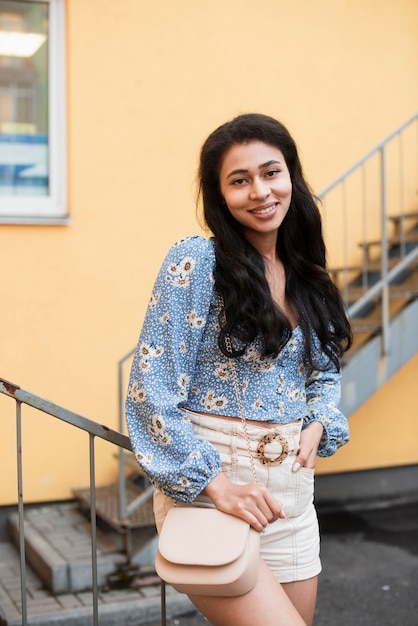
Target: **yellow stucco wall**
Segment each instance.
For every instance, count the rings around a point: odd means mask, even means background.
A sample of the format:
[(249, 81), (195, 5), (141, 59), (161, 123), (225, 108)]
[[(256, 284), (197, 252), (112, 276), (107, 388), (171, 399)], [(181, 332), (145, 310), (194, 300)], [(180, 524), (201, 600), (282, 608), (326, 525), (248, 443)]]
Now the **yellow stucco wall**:
[[(179, 237), (197, 232), (194, 204), (196, 159), (202, 141), (215, 126), (241, 112), (255, 111), (269, 113), (284, 122), (297, 140), (308, 179), (317, 192), (417, 110), (418, 6), (415, 0), (339, 0), (245, 3), (240, 0), (163, 0), (157, 3), (146, 0), (67, 0), (69, 209), (71, 226), (0, 226), (0, 253), (2, 273), (0, 284), (0, 375), (40, 395), (117, 429), (117, 363), (135, 344), (154, 277), (168, 247)], [(45, 416), (24, 409), (25, 499), (35, 501), (70, 497), (72, 488), (88, 485), (88, 438), (82, 433)], [(355, 442), (331, 461), (320, 463), (320, 472), (371, 467), (379, 460), (365, 450), (376, 422), (390, 424), (393, 417), (385, 388), (352, 418)], [(0, 395), (2, 434), (1, 470), (0, 505), (16, 501), (14, 411), (11, 401)], [(404, 390), (405, 419), (412, 415), (415, 399), (407, 387), (418, 367), (415, 359), (386, 386), (396, 392)], [(116, 479), (116, 465), (111, 445), (97, 443), (97, 476), (99, 484)], [(403, 439), (387, 464), (403, 462)], [(411, 438), (418, 435), (418, 423), (409, 421)], [(411, 451), (408, 462), (418, 462), (418, 452)], [(383, 431), (384, 445), (393, 439)]]

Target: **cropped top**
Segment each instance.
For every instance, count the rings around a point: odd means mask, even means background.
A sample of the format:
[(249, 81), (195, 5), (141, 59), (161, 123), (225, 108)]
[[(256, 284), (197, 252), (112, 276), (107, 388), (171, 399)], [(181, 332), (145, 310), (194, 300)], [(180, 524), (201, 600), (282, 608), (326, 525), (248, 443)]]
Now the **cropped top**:
[[(148, 306), (132, 365), (126, 401), (126, 420), (133, 451), (145, 474), (169, 497), (191, 503), (221, 470), (219, 454), (209, 442), (196, 440), (191, 422), (183, 409), (239, 417), (239, 409), (231, 374), (230, 361), (218, 348), (219, 306), (214, 287), (213, 275), (215, 256), (212, 241), (195, 235), (179, 241), (169, 251), (157, 277)], [(320, 368), (308, 373), (303, 362), (303, 334), (297, 326), (291, 337), (277, 358), (262, 357), (257, 339), (235, 361), (245, 415), (247, 419), (281, 424), (303, 418), (305, 426), (313, 421), (319, 421), (325, 427), (318, 451), (319, 456), (329, 456), (350, 439), (347, 420), (337, 407), (340, 396), (340, 373), (320, 348), (319, 340), (313, 334), (314, 360)]]

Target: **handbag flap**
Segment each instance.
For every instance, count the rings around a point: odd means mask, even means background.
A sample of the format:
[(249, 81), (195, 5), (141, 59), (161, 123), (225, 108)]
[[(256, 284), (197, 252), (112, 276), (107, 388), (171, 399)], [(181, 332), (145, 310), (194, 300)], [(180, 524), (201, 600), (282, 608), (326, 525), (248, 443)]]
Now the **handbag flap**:
[(239, 518), (222, 512), (214, 508), (185, 507), (180, 506), (169, 509), (159, 539), (158, 547), (161, 554), (168, 561), (179, 564), (188, 565), (196, 564), (216, 566), (233, 562), (242, 554), (249, 540), (250, 527), (248, 523)]

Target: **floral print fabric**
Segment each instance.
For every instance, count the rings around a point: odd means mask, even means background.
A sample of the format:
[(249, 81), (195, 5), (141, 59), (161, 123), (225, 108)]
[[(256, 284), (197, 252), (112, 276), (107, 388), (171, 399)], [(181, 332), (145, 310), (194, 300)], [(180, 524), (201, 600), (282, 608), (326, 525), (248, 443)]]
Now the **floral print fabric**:
[[(172, 247), (162, 265), (154, 286), (133, 361), (126, 402), (126, 420), (134, 453), (146, 476), (168, 496), (178, 500), (191, 502), (221, 470), (219, 454), (209, 442), (196, 440), (191, 422), (182, 409), (239, 417), (239, 409), (232, 378), (229, 359), (220, 350), (217, 343), (219, 306), (214, 288), (213, 272), (215, 260), (213, 245), (210, 240), (196, 236), (181, 240)], [(348, 422), (337, 407), (340, 395), (340, 374), (321, 351), (318, 340), (314, 341), (316, 352), (315, 359), (325, 371), (314, 371), (308, 375), (303, 363), (303, 335), (298, 326), (283, 350), (275, 359), (262, 356), (257, 340), (235, 361), (246, 419), (284, 424), (303, 417), (305, 425), (318, 419), (325, 428), (318, 452), (319, 456), (329, 456), (349, 440)]]

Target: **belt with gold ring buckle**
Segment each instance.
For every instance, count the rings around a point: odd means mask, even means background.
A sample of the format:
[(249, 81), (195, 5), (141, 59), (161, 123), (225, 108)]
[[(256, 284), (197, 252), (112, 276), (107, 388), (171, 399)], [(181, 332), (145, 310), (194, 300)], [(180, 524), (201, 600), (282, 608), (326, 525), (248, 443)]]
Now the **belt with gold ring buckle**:
[[(281, 464), (288, 454), (288, 442), (281, 434), (272, 432), (265, 435), (260, 439), (257, 448), (257, 456), (262, 464), (274, 466)], [(265, 456), (265, 446), (273, 441), (277, 441), (281, 444), (282, 448), (281, 453), (277, 457), (270, 459)]]

